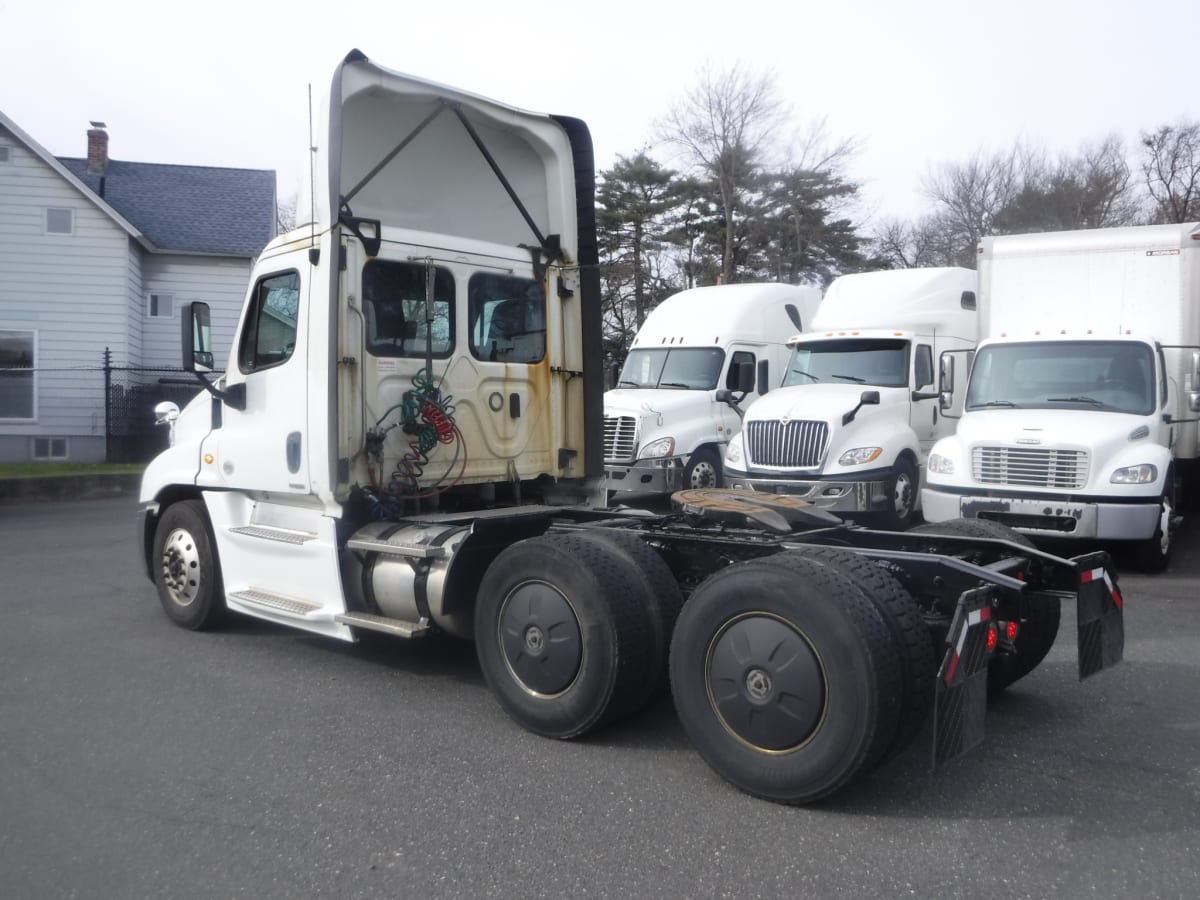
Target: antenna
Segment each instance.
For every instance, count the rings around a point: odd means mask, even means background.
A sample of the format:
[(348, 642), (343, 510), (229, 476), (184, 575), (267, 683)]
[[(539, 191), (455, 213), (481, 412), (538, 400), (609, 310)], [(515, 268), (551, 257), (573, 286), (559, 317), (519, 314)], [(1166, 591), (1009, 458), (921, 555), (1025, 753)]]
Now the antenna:
[(316, 245), (315, 185), (315, 155), (317, 148), (313, 141), (312, 87), (310, 82), (308, 86), (309, 151), (310, 185), (310, 226), (313, 244), (309, 252), (310, 264), (315, 265), (319, 257), (319, 250)]

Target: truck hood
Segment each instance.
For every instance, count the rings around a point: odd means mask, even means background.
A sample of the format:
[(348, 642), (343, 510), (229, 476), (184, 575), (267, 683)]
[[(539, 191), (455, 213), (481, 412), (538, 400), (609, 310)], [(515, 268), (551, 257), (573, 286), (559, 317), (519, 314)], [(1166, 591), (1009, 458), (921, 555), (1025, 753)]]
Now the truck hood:
[(666, 419), (679, 412), (694, 416), (699, 408), (707, 408), (713, 401), (713, 391), (655, 389), (615, 389), (604, 393), (604, 413), (606, 417), (631, 416), (636, 418), (661, 415)]
[(897, 407), (905, 409), (906, 418), (909, 393), (908, 388), (886, 388), (869, 385), (849, 384), (813, 384), (779, 388), (757, 399), (749, 408), (744, 421), (769, 421), (822, 420), (840, 428), (843, 415), (856, 407), (864, 390), (878, 390), (880, 397), (880, 406), (862, 406), (855, 419), (867, 421)]
[[(966, 449), (976, 445), (1003, 445), (1086, 450), (1103, 459), (1131, 444), (1131, 434), (1147, 424), (1147, 417), (1123, 413), (1068, 409), (1013, 409), (1006, 408), (970, 412), (962, 417), (955, 433)], [(1145, 442), (1151, 443), (1148, 430)]]

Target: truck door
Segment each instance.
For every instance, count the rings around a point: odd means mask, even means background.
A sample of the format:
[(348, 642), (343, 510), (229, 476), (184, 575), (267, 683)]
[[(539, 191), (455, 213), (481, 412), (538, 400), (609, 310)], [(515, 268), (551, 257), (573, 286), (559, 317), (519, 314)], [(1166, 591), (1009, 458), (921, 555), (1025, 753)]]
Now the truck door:
[(924, 399), (913, 399), (910, 404), (910, 424), (919, 441), (922, 469), (934, 442), (954, 431), (955, 422), (941, 415), (937, 397), (932, 345), (918, 342), (914, 347), (912, 377), (912, 387), (914, 394), (930, 395)]
[[(741, 396), (738, 390), (738, 374), (740, 365), (748, 364), (752, 371), (757, 371), (757, 359), (755, 353), (747, 350), (734, 350), (730, 353), (724, 380), (717, 386), (726, 388), (734, 392), (735, 397)], [(712, 406), (717, 419), (716, 423), (723, 442), (728, 442), (741, 428), (741, 417), (725, 403), (714, 403)], [(758, 395), (752, 389), (738, 405), (743, 413)]]
[(221, 427), (214, 429), (202, 450), (214, 460), (202, 467), (200, 483), (280, 494), (306, 494), (310, 491), (309, 476), (310, 437), (307, 425), (307, 397), (309, 357), (305, 322), (309, 266), (303, 253), (281, 259), (279, 265), (255, 280), (244, 308), (237, 342), (226, 373), (226, 388), (245, 383), (245, 408), (239, 410), (223, 402), (221, 410)]

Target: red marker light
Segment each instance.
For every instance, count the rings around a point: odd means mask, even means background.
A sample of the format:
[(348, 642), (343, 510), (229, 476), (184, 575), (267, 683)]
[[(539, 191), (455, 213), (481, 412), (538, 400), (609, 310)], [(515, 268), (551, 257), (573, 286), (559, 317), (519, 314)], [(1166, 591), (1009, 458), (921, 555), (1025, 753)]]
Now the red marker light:
[(987, 650), (992, 652), (996, 648), (998, 640), (997, 630), (994, 624), (988, 626), (986, 641)]
[(1009, 642), (1015, 641), (1019, 628), (1017, 621), (1011, 621), (1007, 623), (1006, 635)]

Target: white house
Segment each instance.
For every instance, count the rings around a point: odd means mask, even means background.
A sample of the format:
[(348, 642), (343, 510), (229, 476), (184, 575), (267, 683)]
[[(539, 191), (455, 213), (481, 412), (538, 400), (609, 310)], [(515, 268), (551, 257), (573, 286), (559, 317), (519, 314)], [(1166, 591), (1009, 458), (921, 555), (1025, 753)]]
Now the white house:
[(106, 434), (103, 364), (107, 347), (113, 367), (178, 367), (181, 305), (192, 299), (206, 300), (212, 308), (213, 347), (229, 347), (253, 260), (276, 232), (275, 171), (122, 162), (108, 157), (108, 135), (102, 123), (91, 123), (87, 158), (55, 158), (0, 111), (0, 463), (36, 459), (104, 461)]

